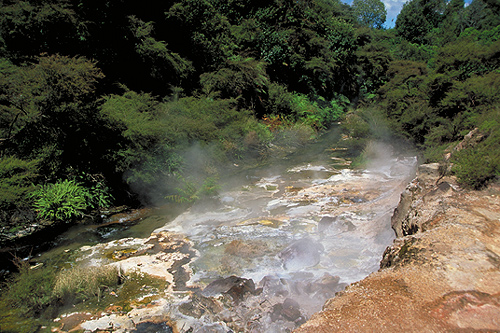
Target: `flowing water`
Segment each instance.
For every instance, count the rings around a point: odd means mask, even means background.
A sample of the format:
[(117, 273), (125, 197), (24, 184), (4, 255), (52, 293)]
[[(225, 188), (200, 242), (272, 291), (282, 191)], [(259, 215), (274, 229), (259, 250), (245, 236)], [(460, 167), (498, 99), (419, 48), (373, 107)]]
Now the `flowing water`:
[[(114, 327), (125, 327), (141, 321), (136, 318), (165, 316), (174, 322), (180, 332), (290, 332), (319, 310), (325, 302), (348, 284), (359, 280), (378, 269), (381, 256), (394, 237), (390, 224), (390, 218), (399, 200), (399, 195), (415, 172), (416, 157), (393, 156), (389, 147), (381, 144), (370, 145), (374, 158), (365, 170), (348, 169), (349, 162), (333, 148), (335, 133), (322, 138), (319, 142), (274, 163), (270, 166), (239, 172), (237, 176), (225, 179), (226, 188), (216, 200), (198, 204), (179, 214), (163, 215), (166, 210), (146, 212), (140, 223), (125, 230), (116, 227), (121, 223), (110, 223), (108, 229), (101, 229), (100, 244), (74, 244), (70, 247), (75, 265), (116, 265), (125, 270), (156, 277), (166, 281), (164, 289), (133, 296), (142, 300), (155, 296), (145, 310), (139, 306), (125, 314), (103, 314), (105, 323), (114, 322)], [(99, 327), (100, 318), (88, 321), (81, 326), (88, 329)], [(69, 251), (67, 245), (44, 255), (51, 256), (57, 251)]]

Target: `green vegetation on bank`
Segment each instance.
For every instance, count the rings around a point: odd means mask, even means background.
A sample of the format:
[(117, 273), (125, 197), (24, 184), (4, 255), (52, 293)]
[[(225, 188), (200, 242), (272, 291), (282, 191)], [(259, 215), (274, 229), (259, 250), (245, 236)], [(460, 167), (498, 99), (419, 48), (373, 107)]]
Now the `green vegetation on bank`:
[[(114, 266), (92, 267), (76, 267), (62, 270), (58, 272), (54, 267), (32, 267), (28, 262), (17, 258), (16, 263), (19, 271), (6, 283), (2, 283), (2, 297), (0, 301), (0, 328), (2, 332), (41, 332), (43, 325), (48, 332), (47, 326), (60, 310), (69, 305), (75, 306), (87, 302), (99, 303), (103, 296), (115, 291), (125, 282), (121, 271)], [(106, 306), (109, 302), (104, 302)]]
[[(462, 0), (441, 1), (412, 0), (405, 4), (397, 19), (395, 29), (372, 34), (371, 42), (362, 47), (373, 51), (365, 55), (377, 60), (378, 75), (377, 88), (372, 95), (365, 95), (357, 111), (347, 114), (343, 125), (352, 145), (362, 146), (370, 136), (382, 138), (388, 134), (382, 128), (388, 128), (392, 134), (415, 143), (422, 151), (426, 161), (453, 163), (452, 171), (464, 186), (478, 190), (500, 175), (499, 114), (500, 104), (500, 7), (493, 1), (474, 1), (467, 7)], [(459, 151), (454, 148), (467, 134), (476, 128), (474, 143)], [(450, 160), (443, 161), (446, 154)]]
[[(145, 3), (129, 0), (5, 0), (0, 7), (0, 242), (6, 235), (47, 219), (52, 224), (71, 222), (109, 205), (152, 203), (159, 199), (190, 202), (216, 193), (226, 166), (244, 165), (269, 155), (276, 143), (287, 146), (301, 145), (341, 119), (346, 145), (360, 152), (371, 139), (401, 139), (416, 144), (428, 161), (442, 161), (445, 153), (451, 153), (452, 170), (464, 186), (479, 189), (500, 176), (500, 7), (497, 0), (473, 0), (467, 7), (462, 0), (410, 0), (405, 4), (394, 29), (383, 30), (386, 11), (381, 0), (354, 0), (352, 7), (338, 0), (170, 0)], [(51, 267), (32, 270), (27, 263), (19, 263), (19, 273), (2, 289), (0, 331), (36, 332), (62, 301), (78, 302), (97, 298), (123, 281), (118, 271), (55, 270)], [(476, 128), (474, 144), (455, 152), (456, 144)]]
[(381, 0), (357, 0), (350, 6), (338, 0), (270, 1), (171, 0), (144, 5), (132, 0), (43, 0), (8, 0), (0, 8), (0, 225), (2, 235), (40, 219), (64, 223), (110, 204), (156, 203), (157, 198), (190, 201), (217, 188), (213, 182), (227, 165), (250, 163), (266, 155), (271, 145), (281, 139), (290, 146), (311, 138), (341, 118), (352, 146), (360, 149), (369, 137), (385, 137), (387, 127), (396, 135), (418, 144), (429, 160), (439, 160), (446, 149), (450, 150), (467, 132), (478, 127), (483, 138), (476, 146), (452, 155), (453, 170), (464, 184), (478, 189), (499, 174), (498, 132), (500, 23), (499, 7), (495, 1), (474, 0), (467, 7), (462, 0), (411, 0), (405, 5), (392, 30), (381, 28), (387, 14)]

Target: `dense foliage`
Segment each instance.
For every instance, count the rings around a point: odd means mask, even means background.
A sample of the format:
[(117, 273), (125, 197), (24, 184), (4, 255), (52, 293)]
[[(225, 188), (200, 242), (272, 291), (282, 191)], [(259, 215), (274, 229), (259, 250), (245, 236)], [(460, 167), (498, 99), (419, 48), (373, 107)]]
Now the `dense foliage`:
[[(343, 125), (350, 138), (349, 143), (360, 148), (371, 136), (386, 137), (388, 133), (380, 128), (388, 127), (391, 133), (415, 143), (422, 151), (426, 161), (451, 164), (453, 172), (465, 187), (480, 189), (500, 175), (499, 115), (500, 103), (498, 92), (500, 88), (500, 8), (495, 1), (474, 0), (467, 6), (460, 0), (411, 0), (405, 4), (397, 19), (395, 29), (368, 33), (364, 38), (367, 42), (358, 49), (360, 71), (364, 78), (365, 96), (356, 112), (350, 112), (344, 119)], [(473, 144), (463, 145), (456, 149), (458, 143), (475, 128)]]
[[(463, 0), (409, 0), (404, 6), (393, 29), (383, 30), (386, 12), (381, 0), (354, 0), (351, 7), (338, 0), (169, 0), (144, 3), (130, 0), (3, 0), (0, 9), (0, 240), (34, 222), (66, 223), (111, 204), (155, 203), (157, 199), (190, 202), (216, 193), (226, 166), (245, 165), (267, 155), (277, 143), (291, 146), (303, 143), (341, 118), (347, 144), (359, 152), (370, 139), (402, 138), (419, 146), (428, 161), (442, 161), (444, 155), (463, 186), (479, 189), (500, 176), (500, 6), (497, 0), (473, 0), (466, 6)], [(19, 272), (2, 294), (2, 331), (36, 332), (42, 324), (37, 318), (51, 318), (55, 306), (65, 300), (76, 302), (101, 296), (103, 288), (112, 288), (121, 282), (119, 272), (68, 270), (31, 270), (27, 262), (19, 262)], [(473, 129), (473, 143), (456, 150), (457, 143)]]
[[(470, 151), (454, 154), (455, 172), (465, 184), (479, 188), (499, 174), (498, 132), (500, 25), (499, 5), (494, 0), (474, 0), (467, 6), (460, 0), (410, 0), (403, 8), (394, 29), (383, 30), (386, 12), (381, 0), (354, 0), (352, 7), (337, 0), (275, 0), (271, 1), (169, 0), (145, 4), (130, 0), (8, 0), (0, 8), (0, 201), (2, 233), (31, 222), (36, 211), (38, 219), (68, 221), (110, 203), (152, 202), (153, 197), (190, 201), (218, 187), (211, 183), (225, 165), (241, 164), (264, 155), (273, 141), (284, 137), (283, 130), (297, 130), (297, 136), (308, 139), (342, 117), (355, 146), (360, 147), (372, 128), (377, 127), (374, 135), (382, 135), (382, 124), (422, 147), (429, 159), (435, 159), (473, 128), (479, 127), (484, 139)], [(349, 106), (353, 111), (344, 116)]]

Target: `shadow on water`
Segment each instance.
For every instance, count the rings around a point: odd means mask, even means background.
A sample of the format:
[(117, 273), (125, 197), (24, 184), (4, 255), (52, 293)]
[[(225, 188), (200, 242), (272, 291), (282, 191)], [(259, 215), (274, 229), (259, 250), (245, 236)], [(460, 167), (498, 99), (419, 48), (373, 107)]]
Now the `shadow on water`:
[[(148, 208), (129, 210), (92, 223), (72, 225), (68, 224), (60, 224), (53, 228), (47, 228), (32, 235), (5, 245), (0, 251), (0, 280), (4, 280), (9, 273), (16, 270), (13, 262), (14, 257), (32, 259), (37, 262), (46, 260), (51, 261), (54, 254), (59, 254), (73, 250), (85, 245), (91, 245), (115, 240), (128, 237), (148, 237), (152, 231), (164, 225), (167, 221), (171, 220), (184, 211), (188, 207), (175, 203), (168, 203), (157, 209)], [(325, 156), (324, 152), (340, 139), (340, 128), (336, 126), (317, 138), (314, 142), (294, 150), (290, 153), (271, 155), (260, 163), (257, 167), (229, 172), (223, 181), (224, 188), (252, 182), (259, 178), (274, 174), (284, 174), (286, 169), (292, 164), (296, 164), (313, 160), (321, 162), (321, 157)], [(64, 260), (67, 256), (63, 255), (59, 260)]]
[(0, 281), (5, 280), (11, 272), (17, 271), (16, 267), (13, 262), (14, 258), (21, 258), (35, 262), (49, 263), (58, 266), (60, 262), (66, 261), (73, 251), (84, 245), (92, 245), (129, 237), (148, 237), (153, 230), (164, 225), (168, 221), (184, 211), (186, 207), (175, 203), (169, 203), (159, 208), (130, 209), (118, 214), (114, 214), (95, 223), (78, 224), (74, 225), (64, 224), (51, 228), (47, 228), (3, 247), (0, 252)]

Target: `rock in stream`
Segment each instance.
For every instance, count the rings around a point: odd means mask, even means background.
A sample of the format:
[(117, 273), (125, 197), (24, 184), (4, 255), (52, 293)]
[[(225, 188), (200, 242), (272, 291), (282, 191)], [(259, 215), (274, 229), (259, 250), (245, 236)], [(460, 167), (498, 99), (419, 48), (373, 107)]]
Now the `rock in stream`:
[[(390, 217), (415, 166), (415, 160), (384, 156), (384, 164), (390, 164), (396, 172), (391, 173), (378, 164), (376, 169), (359, 170), (339, 169), (338, 160), (319, 164), (309, 163), (293, 166), (281, 174), (256, 177), (253, 183), (223, 193), (215, 207), (192, 208), (169, 221), (146, 238), (128, 238), (81, 248), (78, 263), (82, 265), (114, 265), (122, 268), (126, 274), (137, 274), (162, 280), (166, 287), (152, 291), (145, 285), (137, 289), (136, 301), (124, 302), (127, 312), (101, 315), (112, 323), (130, 319), (134, 328), (112, 326), (106, 330), (124, 332), (155, 327), (176, 332), (289, 332), (301, 325), (314, 313), (321, 309), (325, 301), (344, 289), (346, 285), (359, 280), (376, 270), (385, 248), (395, 237), (390, 232)], [(171, 324), (163, 327), (158, 317)], [(144, 323), (152, 318), (158, 326)]]

